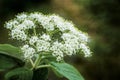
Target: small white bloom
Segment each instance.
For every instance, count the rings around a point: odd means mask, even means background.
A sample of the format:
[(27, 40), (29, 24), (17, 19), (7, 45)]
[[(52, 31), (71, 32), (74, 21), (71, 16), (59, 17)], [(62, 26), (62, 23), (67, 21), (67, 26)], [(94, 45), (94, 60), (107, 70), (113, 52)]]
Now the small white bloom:
[(74, 39), (74, 40), (78, 40), (79, 38), (75, 35), (71, 33), (63, 33), (63, 35), (61, 37), (64, 41)]
[(77, 32), (79, 33), (74, 33), (79, 39), (79, 41), (84, 43), (88, 42), (88, 38), (89, 38), (87, 34), (82, 32)]
[(29, 48), (29, 46), (30, 45), (26, 44), (20, 49), (24, 51), (25, 50)]
[(50, 43), (46, 41), (42, 40), (39, 39), (36, 43), (37, 52), (38, 50), (39, 52), (42, 51), (49, 51), (50, 45)]
[(26, 59), (29, 59), (33, 57), (35, 52), (35, 49), (31, 47), (28, 46), (30, 45), (24, 45), (21, 49), (24, 55), (25, 60)]
[(18, 25), (18, 22), (15, 20), (11, 21), (10, 21), (5, 24), (5, 26), (6, 28), (11, 30), (12, 29), (17, 25)]
[(38, 22), (40, 22), (44, 29), (46, 29), (48, 31), (53, 31), (54, 29), (54, 24), (49, 17), (50, 16), (44, 16), (40, 18), (39, 18)]
[(31, 29), (36, 27), (35, 26), (33, 22), (34, 21), (28, 20), (24, 20), (24, 22), (22, 24), (26, 26), (27, 29)]
[(12, 23), (10, 22), (8, 23), (6, 23), (5, 27), (8, 29), (12, 29), (14, 27)]
[(24, 24), (20, 24), (16, 26), (16, 29), (22, 30), (26, 30), (27, 28)]
[(20, 14), (16, 16), (18, 20), (22, 20), (27, 18), (27, 15), (23, 13), (24, 14)]
[(64, 44), (63, 52), (67, 55), (71, 56), (71, 55), (75, 54), (75, 48), (74, 48), (69, 44)]
[(29, 43), (32, 45), (38, 41), (38, 37), (37, 36), (33, 36), (29, 39)]
[(29, 18), (34, 20), (34, 19), (38, 20), (38, 21), (44, 17), (44, 15), (40, 13), (32, 13), (28, 16)]
[(56, 60), (57, 62), (58, 60), (58, 62), (62, 60), (62, 59), (59, 55)]
[(89, 48), (89, 47), (82, 43), (81, 42), (80, 47), (82, 51), (85, 55), (85, 57), (87, 57), (91, 56), (91, 52)]
[(51, 20), (53, 20), (55, 24), (60, 24), (58, 23), (64, 22), (64, 19), (61, 17), (57, 15), (53, 14), (54, 15), (50, 15)]
[(46, 41), (50, 41), (51, 39), (49, 35), (43, 34), (40, 38)]
[(13, 29), (11, 32), (11, 37), (14, 39), (25, 41), (27, 38), (27, 36), (24, 31), (22, 31), (18, 29)]
[(52, 22), (56, 27), (60, 29), (61, 32), (62, 30), (62, 32), (67, 29), (69, 28), (65, 27), (65, 23), (64, 25), (65, 21), (65, 20), (59, 16), (54, 14), (50, 16), (50, 18)]
[(63, 25), (65, 26), (61, 26), (61, 30), (64, 31), (69, 30), (67, 31), (73, 30), (75, 30), (70, 28), (74, 28), (74, 26), (72, 22), (66, 21), (65, 21)]
[(63, 48), (63, 44), (57, 41), (56, 41), (52, 44), (52, 48), (51, 46), (50, 50), (55, 51), (59, 49), (61, 50)]
[(61, 60), (64, 56), (63, 51), (62, 51), (64, 46), (63, 45), (63, 44), (58, 42), (57, 40), (56, 43), (55, 41), (50, 49), (52, 51), (52, 55), (55, 57), (57, 57), (57, 61)]

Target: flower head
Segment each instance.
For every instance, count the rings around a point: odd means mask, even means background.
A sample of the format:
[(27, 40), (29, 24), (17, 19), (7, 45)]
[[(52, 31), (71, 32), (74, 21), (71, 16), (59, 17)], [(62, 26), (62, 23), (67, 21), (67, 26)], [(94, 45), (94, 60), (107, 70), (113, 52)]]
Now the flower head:
[(87, 34), (75, 28), (73, 23), (70, 21), (68, 21), (59, 16), (54, 14), (52, 15), (44, 15), (41, 13), (33, 13), (27, 14), (24, 13), (17, 15), (16, 18), (7, 22), (6, 23), (5, 27), (10, 30), (10, 34), (12, 39), (20, 40), (22, 41), (24, 45), (20, 45), (22, 46), (21, 49), (24, 54), (24, 58), (27, 59), (34, 57), (35, 57), (36, 54), (45, 54), (45, 53), (49, 54), (54, 57), (55, 57), (57, 61), (61, 61), (64, 57), (65, 56), (71, 56), (75, 54), (80, 50), (85, 54), (85, 57), (88, 57), (91, 53), (91, 52), (88, 46), (87, 47), (88, 39), (89, 39)]
[(23, 47), (21, 49), (24, 54), (24, 58), (27, 59), (29, 59), (33, 57), (35, 52), (35, 49), (31, 47), (28, 46), (30, 45), (23, 45)]
[(29, 40), (29, 44), (32, 45), (33, 45), (37, 42), (39, 38), (36, 36), (32, 36)]

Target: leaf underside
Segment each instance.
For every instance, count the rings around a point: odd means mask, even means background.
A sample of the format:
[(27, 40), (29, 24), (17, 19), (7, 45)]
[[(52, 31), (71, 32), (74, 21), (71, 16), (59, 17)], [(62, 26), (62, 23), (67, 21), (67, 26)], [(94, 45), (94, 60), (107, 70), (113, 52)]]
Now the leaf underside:
[(57, 71), (57, 72), (65, 77), (70, 80), (84, 80), (84, 79), (78, 71), (72, 66), (66, 63), (59, 63), (51, 62), (52, 68)]

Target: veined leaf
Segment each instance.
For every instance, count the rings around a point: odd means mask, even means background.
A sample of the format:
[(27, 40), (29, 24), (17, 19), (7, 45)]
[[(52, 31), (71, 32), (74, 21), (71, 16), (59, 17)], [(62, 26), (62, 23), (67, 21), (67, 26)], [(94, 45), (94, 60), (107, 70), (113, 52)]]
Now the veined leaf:
[(0, 71), (3, 71), (8, 70), (13, 68), (18, 67), (24, 66), (25, 63), (19, 59), (15, 58), (5, 54), (1, 53), (0, 54)]
[(15, 69), (10, 71), (5, 75), (5, 79), (8, 80), (32, 80), (33, 72), (33, 71), (26, 68), (17, 68)]
[(84, 80), (84, 79), (78, 71), (72, 66), (66, 63), (61, 63), (51, 62), (51, 65), (53, 69), (57, 71), (57, 72), (65, 77), (70, 80)]
[(9, 44), (0, 44), (0, 53), (8, 55), (16, 58), (21, 59), (21, 55), (22, 56), (20, 48), (13, 46)]
[(20, 53), (20, 49), (11, 45), (7, 44), (0, 44), (0, 71), (2, 71), (7, 70), (12, 68), (24, 66), (24, 61), (23, 63), (21, 56), (23, 55)]
[(17, 64), (14, 60), (9, 57), (7, 57), (3, 55), (0, 54), (0, 71), (2, 71), (15, 67)]

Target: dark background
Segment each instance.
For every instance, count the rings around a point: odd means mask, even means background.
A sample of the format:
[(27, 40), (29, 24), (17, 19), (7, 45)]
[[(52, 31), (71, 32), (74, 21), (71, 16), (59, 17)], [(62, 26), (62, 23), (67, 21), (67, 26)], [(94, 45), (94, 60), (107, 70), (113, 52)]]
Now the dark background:
[[(45, 14), (54, 13), (58, 14), (63, 17), (69, 20), (72, 20), (78, 28), (85, 32), (89, 33), (89, 34), (91, 38), (91, 43), (89, 44), (93, 53), (92, 52), (92, 57), (86, 58), (83, 57), (83, 55), (74, 56), (72, 57), (66, 58), (66, 62), (73, 64), (81, 73), (85, 79), (86, 80), (119, 80), (120, 76), (120, 1), (118, 0), (0, 0), (0, 43), (7, 43), (16, 44), (9, 39), (8, 32), (3, 26), (4, 26), (5, 21), (7, 21), (11, 19), (16, 15), (19, 13), (24, 12), (35, 12), (33, 11), (41, 12)], [(51, 71), (51, 74), (49, 76), (49, 80), (66, 80), (64, 79), (60, 79), (56, 78), (54, 74)]]

